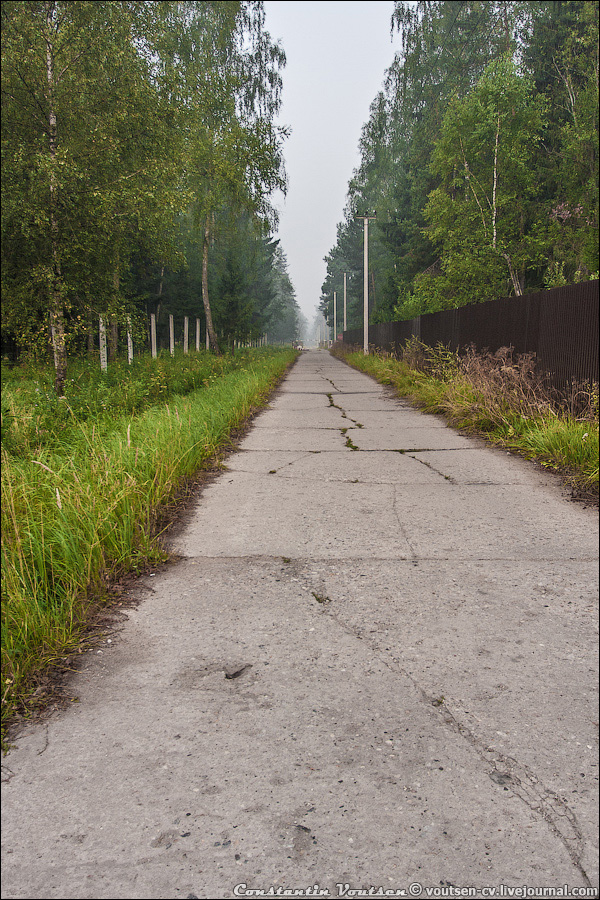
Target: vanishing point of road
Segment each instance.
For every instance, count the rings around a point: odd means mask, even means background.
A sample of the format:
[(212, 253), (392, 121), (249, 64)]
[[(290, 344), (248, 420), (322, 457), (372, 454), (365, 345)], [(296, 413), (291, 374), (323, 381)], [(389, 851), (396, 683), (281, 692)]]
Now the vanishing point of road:
[(598, 885), (597, 510), (572, 502), (556, 478), (524, 461), (450, 429), (438, 418), (417, 411), (376, 383), (320, 350), (304, 353), (215, 479), (203, 489), (185, 523), (170, 540), (177, 561), (140, 579), (123, 628), (90, 653), (68, 687), (80, 701), (23, 730), (3, 764), (3, 898), (225, 898), (260, 895), (333, 896), (459, 896), (458, 889), (473, 888), (470, 896), (501, 896), (501, 887), (568, 889), (572, 896), (592, 896)]

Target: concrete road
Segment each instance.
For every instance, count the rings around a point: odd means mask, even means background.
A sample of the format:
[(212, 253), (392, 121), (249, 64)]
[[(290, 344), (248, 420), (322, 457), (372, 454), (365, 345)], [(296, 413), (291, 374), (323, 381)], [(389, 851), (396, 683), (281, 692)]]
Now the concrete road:
[(71, 687), (81, 701), (24, 732), (3, 764), (3, 898), (220, 898), (269, 895), (352, 896), (363, 887), (376, 896), (457, 896), (456, 888), (538, 887), (598, 887), (597, 624), (597, 511), (571, 502), (557, 480), (527, 463), (461, 435), (389, 395), (389, 391), (320, 350), (303, 354), (272, 401), (226, 464), (228, 469), (203, 491), (186, 525), (172, 541), (180, 561), (141, 579), (136, 591), (142, 599), (118, 635), (90, 654)]

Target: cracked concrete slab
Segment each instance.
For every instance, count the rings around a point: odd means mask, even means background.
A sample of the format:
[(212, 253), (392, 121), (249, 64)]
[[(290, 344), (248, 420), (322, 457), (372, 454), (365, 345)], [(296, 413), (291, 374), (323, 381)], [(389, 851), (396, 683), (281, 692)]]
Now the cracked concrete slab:
[(535, 467), (532, 463), (503, 450), (486, 447), (477, 447), (474, 443), (470, 453), (450, 450), (415, 452), (412, 457), (433, 468), (448, 479), (460, 484), (515, 484), (526, 485), (533, 489), (547, 485), (549, 476)]
[(322, 409), (309, 408), (305, 410), (280, 408), (276, 409), (269, 409), (267, 413), (258, 414), (253, 424), (255, 428), (276, 429), (290, 429), (294, 431), (301, 429), (326, 429), (331, 428), (338, 429), (352, 425), (351, 421), (344, 418), (343, 411), (330, 405)]
[(436, 484), (446, 476), (434, 470), (432, 466), (416, 459), (409, 455), (383, 451), (377, 453), (376, 472), (372, 460), (364, 453), (350, 453), (345, 449), (318, 453), (268, 452), (237, 453), (230, 457), (227, 463), (228, 470), (233, 471), (273, 474), (278, 477), (306, 482), (340, 481), (350, 483), (381, 484)]
[[(192, 557), (198, 553), (212, 557), (227, 556), (302, 556), (351, 558), (359, 554), (363, 556), (402, 558), (411, 557), (411, 548), (397, 519), (392, 488), (388, 484), (358, 483), (349, 484), (315, 479), (294, 481), (241, 472), (231, 472), (207, 489), (193, 519), (183, 533), (171, 542), (172, 549), (182, 555)], [(351, 521), (340, 522), (340, 510), (346, 503), (352, 506)]]
[(319, 580), (330, 601), (326, 612), (383, 654), (418, 684), (427, 696), (448, 711), (455, 726), (489, 759), (495, 759), (519, 783), (524, 801), (546, 808), (546, 816), (585, 856), (590, 869), (595, 867), (597, 807), (590, 817), (598, 790), (597, 725), (597, 642), (590, 647), (589, 635), (597, 632), (596, 563), (580, 561), (454, 560), (393, 563), (361, 561), (353, 566), (322, 562), (308, 566), (311, 580)]
[[(403, 885), (408, 876), (432, 885), (443, 879), (458, 885), (484, 878), (492, 884), (504, 881), (509, 858), (514, 883), (527, 883), (536, 868), (565, 883), (573, 877), (571, 858), (559, 841), (548, 841), (546, 823), (517, 797), (518, 784), (497, 758), (481, 759), (474, 772), (472, 745), (445, 721), (447, 711), (430, 703), (407, 675), (372, 648), (314, 598), (299, 574), (279, 561), (186, 560), (162, 576), (160, 590), (131, 615), (124, 641), (84, 668), (81, 677), (87, 679), (85, 700), (51, 726), (51, 740), (43, 760), (33, 752), (21, 761), (36, 772), (36, 788), (19, 792), (19, 810), (13, 809), (14, 781), (5, 800), (5, 815), (28, 818), (26, 844), (37, 849), (33, 868), (13, 839), (4, 869), (5, 883), (26, 882), (28, 890), (15, 896), (82, 897), (170, 897), (191, 892), (204, 897), (231, 896), (235, 884), (332, 884), (328, 878)], [(246, 663), (251, 666), (238, 680), (227, 681), (225, 669)], [(129, 658), (129, 644), (143, 644), (144, 657)], [(76, 745), (78, 755), (58, 753)]]
[(297, 451), (301, 450), (318, 451), (336, 450), (343, 445), (338, 428), (325, 428), (310, 427), (300, 428), (262, 428), (252, 430), (243, 440), (239, 446), (244, 450), (282, 450)]
[(427, 422), (420, 427), (404, 427), (401, 422), (393, 421), (388, 428), (382, 427), (364, 427), (353, 432), (352, 439), (358, 449), (367, 451), (374, 450), (408, 451), (443, 450), (469, 450), (474, 444), (474, 439), (463, 436), (446, 428), (432, 427)]
[[(439, 429), (446, 433), (448, 429), (443, 420), (438, 416), (423, 413), (411, 407), (407, 407), (398, 403), (395, 409), (395, 424), (399, 430), (408, 430)], [(389, 406), (380, 410), (355, 409), (344, 401), (344, 409), (348, 417), (357, 418), (363, 427), (367, 427), (368, 431), (376, 432), (379, 428), (388, 431), (390, 427), (389, 414), (391, 410)]]
[(453, 485), (446, 481), (434, 487), (421, 486), (417, 495), (406, 486), (398, 485), (395, 489), (396, 512), (410, 531), (410, 542), (416, 557), (469, 557), (489, 559), (502, 558), (520, 558), (523, 553), (534, 559), (559, 559), (580, 558), (588, 560), (597, 558), (597, 537), (587, 520), (574, 505), (557, 506), (550, 497), (538, 496), (534, 499), (523, 491), (522, 485), (504, 484)]
[(329, 408), (331, 404), (327, 395), (319, 391), (308, 393), (288, 391), (284, 393), (282, 386), (276, 395), (269, 404), (269, 409), (289, 411), (294, 410), (314, 410), (315, 412), (319, 410)]
[[(392, 398), (389, 391), (322, 352), (304, 353), (223, 474), (200, 494), (187, 522), (170, 544), (183, 558), (139, 580), (123, 631), (86, 656), (69, 686), (80, 702), (23, 731), (3, 764), (3, 893), (6, 898), (233, 898), (237, 884), (264, 890), (321, 888), (338, 897), (338, 883), (407, 892), (409, 886), (598, 887), (597, 645), (597, 512), (569, 502), (556, 478), (463, 436), (453, 450), (455, 433)], [(409, 424), (427, 438), (421, 453), (390, 453), (380, 413), (389, 409), (389, 433), (406, 438)], [(345, 434), (331, 426), (329, 393), (339, 408), (365, 425)], [(364, 449), (356, 452), (344, 443), (365, 434)]]

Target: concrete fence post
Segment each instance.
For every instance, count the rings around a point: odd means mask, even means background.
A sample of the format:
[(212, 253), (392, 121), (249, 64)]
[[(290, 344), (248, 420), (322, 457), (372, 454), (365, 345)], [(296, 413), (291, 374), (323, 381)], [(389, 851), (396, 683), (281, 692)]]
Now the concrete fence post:
[(133, 361), (134, 352), (133, 347), (131, 317), (127, 316), (127, 335), (128, 357), (128, 363), (131, 365)]
[(103, 318), (99, 316), (99, 340), (100, 362), (101, 370), (106, 372), (108, 367), (107, 344), (106, 326)]
[(157, 345), (156, 322), (156, 314), (151, 314), (151, 352), (152, 358), (157, 358)]

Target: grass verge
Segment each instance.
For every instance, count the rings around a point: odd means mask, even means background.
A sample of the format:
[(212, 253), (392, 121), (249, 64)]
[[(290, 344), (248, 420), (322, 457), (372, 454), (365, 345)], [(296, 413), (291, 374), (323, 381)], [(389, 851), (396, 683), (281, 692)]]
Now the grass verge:
[(441, 346), (430, 348), (415, 340), (407, 344), (400, 360), (379, 352), (367, 355), (336, 348), (335, 355), (381, 382), (392, 385), (398, 393), (426, 411), (444, 415), (450, 425), (483, 436), (492, 442), (524, 456), (560, 473), (572, 487), (574, 494), (597, 499), (599, 478), (598, 457), (598, 386), (574, 388), (569, 397), (557, 397), (537, 373), (531, 356), (516, 357), (506, 348), (494, 355), (469, 352), (460, 356)]
[[(160, 513), (189, 479), (212, 462), (234, 432), (261, 406), (297, 353), (291, 349), (252, 352), (226, 366), (218, 360), (212, 374), (203, 373), (202, 385), (183, 395), (170, 395), (168, 402), (149, 405), (136, 415), (117, 415), (114, 402), (109, 416), (76, 415), (67, 398), (68, 428), (55, 427), (36, 444), (28, 424), (26, 441), (13, 426), (2, 452), (2, 730), (16, 709), (26, 709), (44, 671), (78, 646), (92, 608), (112, 580), (166, 558), (156, 536)], [(17, 418), (19, 413), (18, 390), (8, 399)]]

